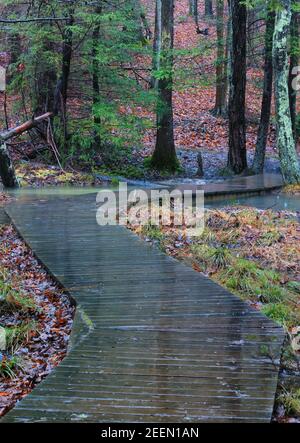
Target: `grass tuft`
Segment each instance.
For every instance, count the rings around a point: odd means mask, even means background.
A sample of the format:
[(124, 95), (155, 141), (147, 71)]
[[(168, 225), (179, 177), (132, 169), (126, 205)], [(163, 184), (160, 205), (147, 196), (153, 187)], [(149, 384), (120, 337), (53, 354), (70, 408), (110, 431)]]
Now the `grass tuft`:
[(0, 353), (0, 378), (9, 378), (13, 379), (16, 377), (17, 371), (22, 370), (23, 370), (23, 367), (22, 362), (20, 358), (16, 356), (12, 356), (10, 357)]
[(285, 409), (286, 414), (291, 415), (299, 415), (300, 413), (300, 388), (296, 389), (292, 389), (288, 391), (283, 388), (283, 389), (282, 393), (278, 396), (277, 401), (283, 405)]

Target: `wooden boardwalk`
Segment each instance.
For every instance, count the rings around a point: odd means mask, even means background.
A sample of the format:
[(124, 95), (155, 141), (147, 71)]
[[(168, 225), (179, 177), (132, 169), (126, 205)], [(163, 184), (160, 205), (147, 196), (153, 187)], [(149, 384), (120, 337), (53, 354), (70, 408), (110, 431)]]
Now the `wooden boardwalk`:
[(151, 247), (124, 228), (116, 226), (102, 228), (97, 225), (95, 215), (95, 194), (62, 198), (48, 196), (32, 201), (32, 197), (21, 198), (8, 208), (8, 212), (18, 230), (39, 258), (56, 278), (63, 284), (78, 304), (69, 353), (63, 362), (4, 418), (2, 422), (251, 422), (269, 422), (271, 417), (278, 376), (278, 366), (283, 338), (282, 329), (240, 300), (202, 275)]

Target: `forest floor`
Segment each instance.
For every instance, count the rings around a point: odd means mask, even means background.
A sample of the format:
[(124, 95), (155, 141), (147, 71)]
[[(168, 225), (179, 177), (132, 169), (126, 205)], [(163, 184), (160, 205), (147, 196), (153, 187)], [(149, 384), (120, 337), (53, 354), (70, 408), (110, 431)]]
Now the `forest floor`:
[[(287, 333), (287, 339), (282, 358), (280, 382), (273, 419), (280, 422), (300, 422), (300, 302), (300, 224), (296, 214), (285, 211), (259, 210), (254, 208), (229, 206), (221, 209), (205, 210), (205, 230), (201, 236), (193, 238), (186, 236), (184, 229), (170, 226), (154, 226), (150, 223), (145, 226), (128, 226), (137, 234), (172, 257), (183, 261), (197, 271), (201, 272), (243, 299), (252, 306), (283, 326)], [(294, 382), (298, 377), (298, 383)]]
[[(104, 167), (94, 168), (88, 171), (83, 168), (76, 169), (67, 166), (62, 169), (59, 166), (51, 164), (42, 160), (28, 161), (23, 160), (15, 162), (17, 176), (20, 182), (21, 186), (39, 186), (72, 185), (76, 186), (85, 185), (100, 185), (107, 180), (113, 182), (115, 178), (123, 177), (130, 179), (149, 180), (153, 181), (171, 178), (176, 178), (179, 182), (185, 178), (194, 179), (201, 179), (206, 182), (210, 182), (222, 180), (232, 177), (226, 167), (227, 161), (227, 154), (224, 152), (215, 153), (207, 152), (202, 152), (202, 156), (204, 168), (204, 175), (199, 176), (198, 171), (199, 166), (197, 158), (198, 154), (196, 150), (178, 150), (177, 153), (181, 168), (176, 175), (164, 174), (148, 169), (144, 167), (144, 157), (139, 151), (132, 157), (125, 159), (116, 164), (111, 168)], [(279, 161), (275, 158), (270, 157), (266, 159), (265, 172), (279, 174), (280, 170)], [(248, 156), (251, 161), (253, 155), (250, 153)]]
[[(74, 308), (70, 303), (68, 296), (64, 294), (35, 258), (30, 250), (19, 236), (11, 225), (0, 225), (0, 367), (0, 416), (4, 415), (19, 400), (29, 393), (65, 356), (73, 320)], [(9, 199), (0, 193), (0, 206)]]

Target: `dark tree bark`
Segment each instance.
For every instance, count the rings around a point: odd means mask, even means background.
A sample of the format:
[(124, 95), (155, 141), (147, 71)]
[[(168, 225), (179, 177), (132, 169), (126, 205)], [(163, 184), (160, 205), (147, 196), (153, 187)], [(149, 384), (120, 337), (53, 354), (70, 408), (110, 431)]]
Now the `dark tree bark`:
[(205, 16), (208, 17), (212, 17), (213, 15), (213, 5), (212, 0), (205, 0)]
[(277, 130), (277, 144), (283, 179), (286, 184), (296, 184), (300, 183), (300, 171), (298, 158), (295, 147), (291, 119), (288, 84), (288, 73), (289, 69), (288, 62), (288, 40), (290, 32), (291, 16), (291, 0), (280, 0), (282, 8), (277, 9), (274, 35), (273, 40), (273, 52), (275, 95), (276, 116)]
[(17, 62), (22, 52), (21, 41), (20, 35), (21, 34), (12, 32), (11, 34), (8, 34), (8, 46), (10, 50), (10, 61), (12, 64)]
[(265, 161), (265, 155), (270, 120), (272, 96), (273, 74), (273, 60), (272, 56), (273, 42), (273, 38), (275, 23), (275, 13), (269, 5), (266, 20), (265, 43), (264, 77), (263, 95), (262, 100), (260, 122), (258, 130), (257, 140), (255, 154), (252, 169), (257, 174), (263, 173)]
[(3, 186), (7, 188), (15, 188), (19, 186), (18, 180), (17, 180), (14, 167), (10, 156), (5, 143), (1, 144), (1, 140), (0, 142), (0, 175), (2, 182)]
[(154, 35), (153, 48), (152, 71), (154, 75), (152, 75), (151, 82), (151, 87), (156, 89), (158, 85), (158, 81), (155, 76), (155, 72), (157, 72), (159, 68), (160, 64), (161, 41), (161, 28), (162, 24), (161, 17), (162, 12), (161, 8), (161, 4), (158, 4), (156, 0), (155, 21), (155, 26)]
[(175, 171), (178, 165), (176, 154), (174, 139), (173, 116), (172, 91), (173, 85), (173, 58), (174, 28), (174, 0), (156, 0), (156, 9), (158, 29), (157, 33), (158, 43), (158, 59), (159, 69), (165, 74), (159, 78), (158, 83), (157, 128), (157, 133), (155, 150), (152, 159), (152, 166), (160, 170), (164, 170)]
[(226, 105), (225, 115), (228, 116), (228, 99), (229, 101), (228, 92), (229, 83), (231, 76), (231, 71), (232, 65), (231, 61), (232, 43), (232, 26), (231, 13), (230, 0), (227, 1), (228, 7), (228, 16), (226, 30), (226, 34), (225, 57), (225, 62), (226, 66), (224, 66), (224, 85)]
[(289, 98), (290, 104), (291, 120), (294, 138), (296, 145), (296, 128), (297, 106), (297, 91), (294, 90), (293, 86), (293, 82), (295, 74), (294, 70), (299, 64), (299, 13), (293, 10), (292, 14), (290, 30), (290, 56), (289, 79)]
[[(100, 23), (97, 23), (94, 28), (92, 38), (92, 73), (93, 95), (93, 105), (95, 109), (100, 101), (100, 95), (99, 72), (98, 48), (100, 37)], [(101, 123), (101, 119), (97, 112), (94, 109), (94, 149), (99, 150), (101, 146), (101, 139), (99, 133)], [(102, 11), (102, 6), (97, 6), (95, 10), (95, 15), (100, 15)]]
[(199, 27), (199, 22), (198, 5), (198, 0), (189, 0), (189, 14), (194, 18), (197, 30)]
[(64, 114), (66, 114), (66, 106), (69, 80), (71, 64), (73, 48), (73, 32), (68, 27), (73, 26), (74, 22), (73, 11), (71, 14), (67, 24), (67, 28), (65, 29), (63, 37), (63, 51), (62, 70), (62, 74), (61, 78), (62, 82), (61, 90), (63, 102), (64, 110)]
[(194, 16), (194, 0), (189, 0), (189, 15)]
[(66, 26), (63, 32), (62, 39), (63, 39), (62, 48), (62, 58), (61, 75), (57, 84), (55, 92), (54, 105), (54, 115), (60, 115), (60, 126), (58, 135), (61, 141), (60, 145), (66, 153), (68, 148), (68, 139), (67, 116), (67, 103), (68, 89), (71, 65), (73, 50), (73, 33), (70, 27), (74, 25), (75, 21), (74, 16), (74, 6), (72, 5), (69, 10), (69, 14), (66, 22)]
[(246, 81), (246, 37), (247, 13), (245, 5), (239, 0), (231, 0), (232, 39), (231, 62), (231, 69), (230, 88), (228, 112), (229, 116), (229, 145), (228, 166), (234, 173), (239, 174), (247, 169), (246, 140), (245, 105)]
[(227, 70), (224, 49), (224, 0), (217, 0), (216, 6), (217, 18), (217, 49), (216, 72), (216, 93), (215, 106), (213, 112), (214, 115), (219, 115), (224, 116), (226, 113), (226, 96)]
[[(50, 67), (46, 70), (42, 65), (42, 70), (37, 76), (35, 98), (35, 113), (39, 114), (46, 112), (54, 112), (55, 104), (55, 89), (57, 82), (57, 73), (54, 67)], [(46, 51), (53, 52), (55, 48), (54, 47), (53, 43), (45, 42), (44, 46)]]

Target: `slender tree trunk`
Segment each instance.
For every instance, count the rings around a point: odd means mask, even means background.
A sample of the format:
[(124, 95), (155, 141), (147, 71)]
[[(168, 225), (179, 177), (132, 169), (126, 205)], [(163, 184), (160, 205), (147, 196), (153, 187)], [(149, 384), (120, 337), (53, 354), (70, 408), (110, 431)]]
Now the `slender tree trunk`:
[(198, 5), (198, 0), (189, 0), (189, 14), (195, 19), (195, 23), (197, 28), (199, 27), (199, 22)]
[[(36, 81), (35, 104), (35, 113), (40, 114), (46, 112), (53, 112), (55, 107), (54, 103), (55, 99), (55, 87), (57, 83), (57, 75), (56, 70), (54, 66), (48, 68), (47, 71), (42, 65), (42, 69), (38, 76)], [(55, 49), (53, 43), (49, 42), (45, 42), (45, 52), (54, 52)]]
[(299, 64), (299, 26), (298, 19), (299, 13), (293, 10), (292, 15), (290, 31), (290, 50), (291, 54), (290, 57), (289, 80), (289, 95), (290, 105), (291, 119), (294, 138), (296, 144), (296, 127), (297, 105), (297, 91), (293, 89), (293, 85), (292, 85), (295, 73), (294, 70)]
[(228, 166), (234, 173), (238, 174), (247, 169), (246, 138), (245, 107), (246, 79), (246, 36), (247, 14), (245, 5), (239, 0), (231, 0), (232, 37), (231, 64), (230, 92), (229, 99), (229, 145)]
[(257, 32), (255, 24), (256, 24), (257, 11), (258, 10), (254, 7), (248, 9), (247, 18), (247, 39), (248, 45), (247, 49), (248, 49), (249, 62), (250, 66), (255, 66), (257, 65), (257, 61), (255, 56), (255, 52), (257, 48), (256, 32)]
[(62, 96), (64, 111), (64, 115), (66, 115), (66, 105), (67, 101), (68, 89), (69, 80), (71, 64), (73, 48), (73, 32), (68, 28), (74, 25), (73, 10), (67, 23), (67, 27), (64, 32), (63, 39), (63, 47), (62, 54), (63, 52), (62, 67), (62, 71), (61, 82), (62, 80), (61, 91)]
[(277, 144), (283, 177), (285, 184), (295, 184), (300, 183), (300, 170), (295, 145), (292, 128), (289, 97), (288, 82), (288, 73), (289, 69), (288, 62), (288, 42), (291, 19), (291, 0), (281, 0), (281, 7), (276, 14), (275, 28), (273, 40), (274, 79), (275, 89), (276, 120), (277, 124)]
[(155, 73), (159, 70), (160, 66), (161, 41), (162, 25), (162, 3), (156, 1), (155, 24), (153, 47), (152, 73), (151, 84), (152, 88), (157, 88), (158, 85), (158, 81), (155, 75)]
[(274, 28), (275, 24), (275, 13), (269, 5), (266, 20), (265, 43), (264, 79), (263, 94), (262, 101), (260, 122), (259, 126), (255, 153), (252, 170), (257, 174), (263, 173), (265, 161), (265, 157), (267, 140), (270, 120), (272, 97), (273, 73), (273, 60), (272, 56)]
[(224, 50), (224, 0), (217, 0), (216, 8), (217, 18), (217, 49), (216, 72), (216, 93), (215, 106), (213, 112), (214, 115), (226, 115), (226, 76), (227, 78), (226, 66)]
[[(94, 119), (94, 149), (99, 150), (101, 146), (101, 140), (99, 132), (101, 123), (101, 119), (98, 113), (96, 108), (100, 101), (99, 71), (98, 50), (99, 43), (100, 37), (100, 23), (97, 23), (94, 28), (92, 38), (92, 73), (93, 95)], [(102, 13), (102, 6), (97, 6), (94, 13), (98, 16)]]
[(2, 182), (4, 187), (11, 188), (15, 188), (19, 186), (18, 180), (17, 180), (14, 167), (10, 156), (5, 143), (1, 143), (3, 144), (0, 144), (0, 174)]
[(208, 17), (212, 17), (213, 15), (213, 7), (212, 0), (205, 0), (205, 16)]
[(69, 17), (66, 23), (66, 27), (64, 31), (62, 36), (63, 40), (62, 47), (62, 58), (61, 75), (59, 79), (58, 83), (56, 87), (54, 103), (54, 115), (60, 114), (60, 126), (59, 130), (58, 135), (61, 140), (61, 144), (65, 152), (67, 152), (68, 146), (68, 138), (67, 115), (67, 106), (68, 90), (70, 73), (73, 50), (73, 33), (70, 27), (74, 25), (75, 21), (74, 16), (74, 7), (72, 6), (69, 11)]
[(226, 66), (224, 66), (224, 87), (225, 91), (226, 109), (226, 114), (228, 117), (228, 99), (229, 101), (228, 87), (230, 82), (231, 76), (231, 71), (232, 65), (231, 61), (232, 57), (231, 51), (232, 53), (232, 28), (231, 11), (230, 0), (228, 0), (228, 10), (227, 31), (226, 39), (225, 56), (225, 60)]
[(194, 16), (194, 0), (189, 0), (189, 15)]
[(172, 171), (176, 170), (178, 164), (175, 147), (174, 139), (173, 116), (172, 94), (173, 82), (173, 56), (174, 30), (174, 0), (156, 0), (156, 10), (158, 26), (158, 37), (160, 49), (158, 53), (158, 63), (164, 75), (158, 79), (158, 94), (157, 117), (157, 134), (155, 150), (152, 159), (152, 166), (160, 170), (167, 170)]
[(198, 30), (199, 28), (199, 19), (198, 4), (198, 0), (194, 0), (194, 13), (195, 23)]

